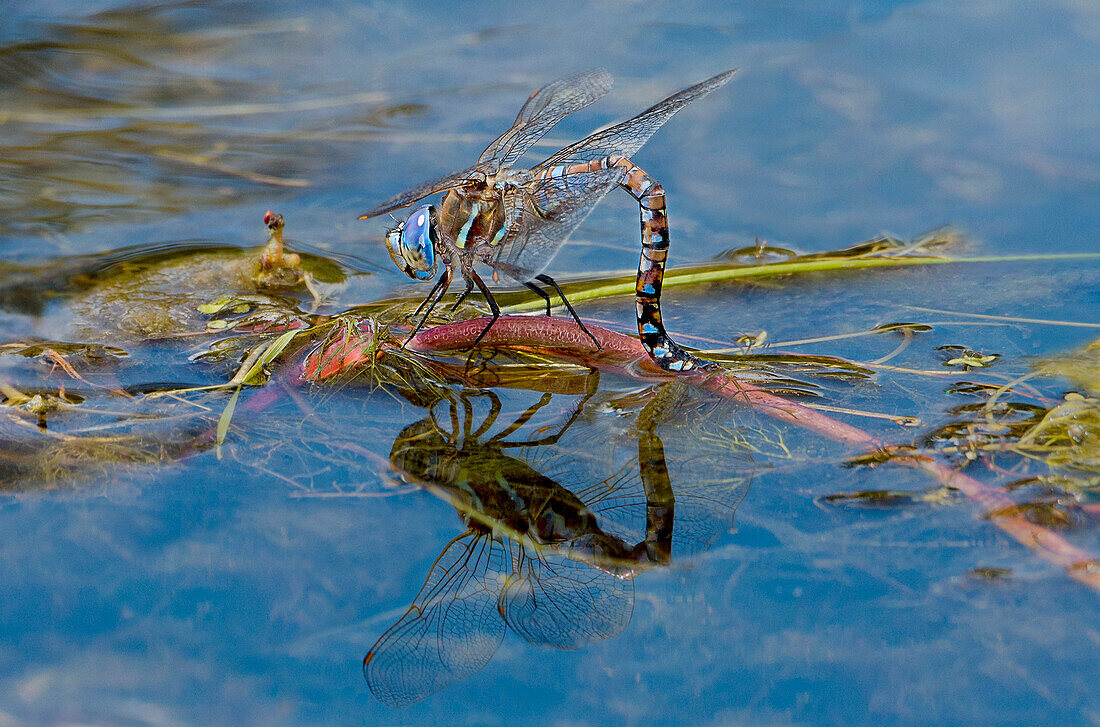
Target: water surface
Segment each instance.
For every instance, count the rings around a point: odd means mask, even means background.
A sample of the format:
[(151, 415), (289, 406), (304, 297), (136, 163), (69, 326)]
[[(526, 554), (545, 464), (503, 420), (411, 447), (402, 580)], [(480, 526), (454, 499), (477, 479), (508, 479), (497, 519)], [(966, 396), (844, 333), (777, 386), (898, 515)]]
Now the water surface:
[[(1087, 2), (824, 2), (809, 8), (760, 4), (558, 3), (553, 11), (504, 3), (144, 3), (55, 1), (10, 4), (0, 31), (0, 341), (85, 341), (122, 348), (128, 356), (81, 358), (87, 380), (124, 388), (215, 383), (232, 375), (235, 361), (192, 361), (210, 338), (144, 340), (100, 297), (122, 265), (142, 266), (263, 244), (265, 209), (285, 214), (289, 246), (330, 261), (328, 313), (414, 291), (383, 254), (384, 221), (357, 222), (361, 210), (417, 181), (470, 165), (537, 86), (582, 68), (607, 67), (617, 86), (601, 103), (563, 122), (523, 161), (533, 163), (567, 143), (730, 66), (743, 69), (731, 84), (677, 115), (635, 159), (668, 190), (673, 263), (699, 261), (759, 239), (807, 252), (834, 249), (887, 232), (906, 239), (951, 224), (968, 239), (962, 254), (1094, 253), (1100, 212), (1100, 153), (1097, 136), (1100, 12)], [(535, 723), (710, 724), (1098, 724), (1096, 594), (1006, 536), (962, 497), (884, 508), (828, 505), (827, 496), (864, 490), (926, 492), (936, 483), (904, 468), (846, 468), (845, 449), (735, 409), (708, 415), (709, 431), (760, 431), (794, 452), (756, 451), (745, 501), (717, 513), (705, 548), (634, 577), (631, 615), (616, 634), (567, 651), (531, 644), (511, 629), (484, 670), (410, 707), (394, 711), (373, 697), (360, 669), (366, 651), (407, 610), (441, 550), (464, 529), (452, 505), (406, 483), (389, 461), (403, 430), (426, 417), (425, 403), (356, 383), (288, 392), (236, 422), (220, 456), (176, 402), (157, 404), (157, 415), (185, 417), (188, 426), (140, 430), (164, 447), (7, 471), (1, 503), (0, 721), (16, 724), (494, 724)], [(1029, 361), (1086, 344), (1096, 329), (981, 321), (905, 307), (1096, 323), (1100, 306), (1097, 263), (1073, 260), (880, 270), (669, 290), (664, 301), (669, 330), (724, 343), (765, 329), (774, 343), (852, 332), (899, 320), (933, 324), (890, 364), (916, 370), (945, 369), (938, 346), (958, 345), (1001, 354), (1002, 382), (1028, 371)], [(611, 405), (645, 387), (609, 375), (551, 455), (516, 456), (574, 489), (609, 476), (584, 456), (595, 441), (620, 463), (637, 456), (639, 406)], [(856, 417), (844, 419), (900, 444), (931, 431), (968, 399), (944, 393), (956, 379), (881, 373), (865, 381), (821, 382), (827, 404), (922, 418), (918, 430)], [(631, 269), (638, 255), (635, 202), (612, 194), (553, 261), (554, 276)], [(125, 421), (151, 411), (70, 379), (47, 360), (0, 355), (0, 381), (81, 392)], [(660, 428), (672, 482), (697, 482), (689, 434), (694, 410)], [(860, 337), (782, 349), (872, 361), (890, 353), (899, 338)], [(168, 275), (188, 324), (224, 281), (193, 276), (186, 265)], [(583, 389), (559, 392), (518, 435), (563, 427), (583, 398)], [(630, 332), (634, 309), (629, 297), (581, 306), (581, 316)], [(492, 389), (503, 401), (496, 433), (543, 397), (538, 386)], [(713, 481), (744, 470), (743, 456), (705, 454)], [(1077, 546), (1100, 553), (1095, 523), (1063, 532)], [(15, 422), (3, 430), (12, 452), (30, 440)], [(207, 434), (226, 397), (205, 399)], [(1056, 398), (1072, 384), (1049, 379), (1035, 385)], [(1019, 478), (1010, 472), (979, 475), (997, 487)], [(473, 426), (488, 415), (478, 398)], [(105, 421), (69, 422), (69, 432)]]

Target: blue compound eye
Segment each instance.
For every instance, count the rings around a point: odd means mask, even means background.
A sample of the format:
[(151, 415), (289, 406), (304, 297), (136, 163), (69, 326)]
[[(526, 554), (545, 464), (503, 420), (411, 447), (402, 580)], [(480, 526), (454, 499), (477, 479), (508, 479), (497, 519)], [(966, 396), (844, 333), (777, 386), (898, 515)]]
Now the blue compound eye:
[[(435, 276), (436, 262), (435, 258), (436, 220), (435, 208), (430, 205), (426, 205), (414, 210), (400, 230), (399, 251), (399, 255), (404, 264), (398, 263), (410, 277), (422, 280), (428, 280)], [(397, 263), (397, 257), (393, 255), (394, 241), (392, 237), (396, 230), (387, 237), (392, 255)]]
[(386, 239), (387, 249), (392, 260), (397, 267), (403, 271), (406, 269), (406, 264), (402, 256), (401, 249), (401, 240), (403, 229), (402, 225), (389, 230), (386, 235)]

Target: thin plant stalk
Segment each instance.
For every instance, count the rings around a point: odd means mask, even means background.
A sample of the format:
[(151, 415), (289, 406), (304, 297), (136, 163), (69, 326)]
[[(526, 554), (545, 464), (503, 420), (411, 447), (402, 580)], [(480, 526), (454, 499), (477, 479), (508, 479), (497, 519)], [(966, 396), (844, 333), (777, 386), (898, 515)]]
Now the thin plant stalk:
[[(905, 449), (888, 443), (861, 429), (842, 422), (798, 403), (770, 393), (727, 372), (696, 372), (686, 375), (671, 374), (657, 368), (636, 339), (589, 323), (587, 327), (601, 344), (597, 351), (591, 341), (572, 320), (544, 317), (507, 316), (497, 320), (480, 343), (485, 346), (553, 352), (557, 357), (573, 359), (583, 364), (644, 380), (681, 378), (717, 395), (744, 402), (763, 414), (810, 431), (870, 455), (886, 455), (890, 461), (926, 472), (942, 485), (957, 489), (987, 513), (1003, 510), (1015, 504), (1004, 493), (950, 467), (927, 455), (906, 453)], [(1070, 577), (1100, 592), (1100, 559), (1071, 543), (1059, 534), (1016, 514), (990, 518), (997, 527), (1044, 559), (1065, 569)], [(467, 350), (489, 320), (482, 318), (442, 325), (420, 333), (405, 344), (408, 350), (426, 353)]]
[[(1100, 253), (1066, 253), (968, 257), (943, 257), (931, 255), (847, 257), (843, 256), (793, 260), (756, 265), (743, 265), (725, 262), (709, 262), (669, 269), (663, 281), (663, 288), (756, 278), (806, 273), (843, 271), (876, 268), (955, 264), (1023, 262), (1031, 263), (1065, 261), (1069, 260), (1094, 261), (1100, 260)], [(624, 273), (620, 276), (608, 276), (595, 280), (566, 283), (561, 286), (574, 304), (588, 300), (634, 295), (637, 273)], [(546, 305), (540, 298), (500, 306), (503, 312), (510, 313), (540, 310)]]

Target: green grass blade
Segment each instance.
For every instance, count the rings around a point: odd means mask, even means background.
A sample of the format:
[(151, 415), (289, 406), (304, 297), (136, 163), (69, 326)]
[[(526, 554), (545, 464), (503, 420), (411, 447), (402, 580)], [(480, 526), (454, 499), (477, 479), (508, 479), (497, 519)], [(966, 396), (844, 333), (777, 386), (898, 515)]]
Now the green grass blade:
[(273, 361), (301, 331), (295, 328), (282, 334), (263, 350), (263, 353), (257, 356), (250, 366), (242, 365), (241, 369), (233, 380), (238, 383), (247, 384), (263, 372), (264, 367)]
[[(814, 272), (928, 265), (1015, 262), (1048, 262), (1072, 260), (1100, 260), (1099, 253), (1071, 253), (969, 257), (910, 256), (906, 257), (827, 257), (745, 266), (722, 262), (708, 262), (667, 271), (663, 284), (665, 288), (759, 277), (769, 277)], [(562, 288), (572, 303), (634, 294), (636, 277), (633, 273), (563, 284)], [(502, 312), (511, 313), (543, 309), (545, 304), (540, 298), (501, 306)]]
[(249, 364), (248, 359), (231, 383), (236, 382), (238, 385), (222, 413), (216, 429), (216, 458), (221, 459), (221, 448), (227, 434), (228, 430), (242, 386), (251, 382), (264, 371), (264, 367), (276, 359), (289, 344), (301, 331), (297, 328), (282, 334), (258, 354), (248, 357), (256, 359)]
[(241, 389), (239, 385), (232, 395), (219, 420), (216, 430), (216, 455), (217, 459), (221, 460), (221, 448), (227, 434), (228, 430), (236, 405)]

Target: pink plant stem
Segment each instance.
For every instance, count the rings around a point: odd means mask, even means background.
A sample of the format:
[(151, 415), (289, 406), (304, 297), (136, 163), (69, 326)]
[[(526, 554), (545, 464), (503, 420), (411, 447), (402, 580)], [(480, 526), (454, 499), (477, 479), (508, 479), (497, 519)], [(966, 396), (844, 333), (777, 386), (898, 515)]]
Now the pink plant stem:
[[(742, 400), (763, 414), (811, 431), (850, 447), (891, 455), (890, 462), (923, 470), (944, 485), (957, 489), (979, 504), (986, 514), (1009, 508), (1014, 503), (1007, 495), (926, 455), (906, 455), (903, 448), (889, 444), (860, 429), (844, 423), (797, 403), (764, 391), (752, 383), (740, 381), (729, 373), (697, 371), (681, 376), (695, 385), (726, 398)], [(482, 340), (482, 346), (530, 349), (548, 352), (603, 370), (612, 370), (643, 380), (670, 380), (679, 376), (661, 370), (652, 362), (637, 339), (591, 324), (586, 325), (600, 343), (599, 351), (572, 320), (538, 316), (504, 316), (497, 321)], [(1071, 543), (1059, 534), (1016, 515), (998, 515), (990, 521), (1044, 559), (1065, 568), (1070, 577), (1100, 592), (1100, 559)], [(441, 326), (421, 332), (406, 345), (409, 350), (420, 352), (464, 351), (488, 323), (488, 319), (480, 318)]]

